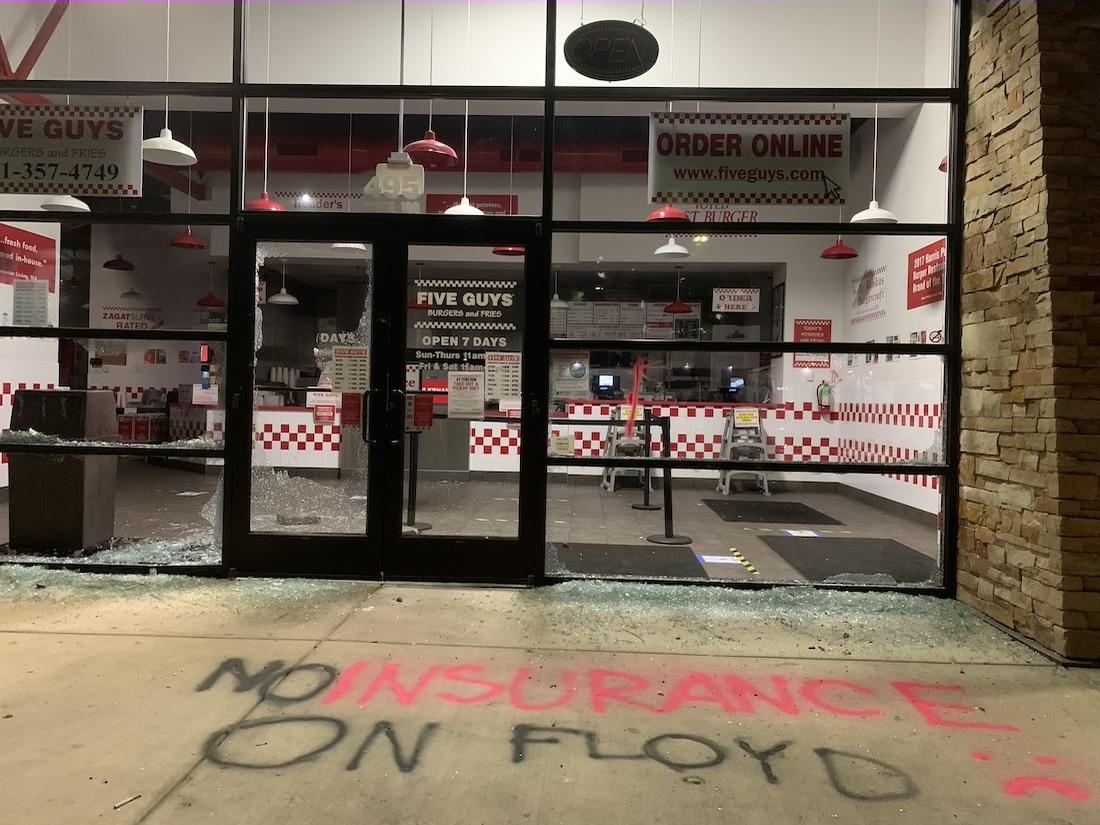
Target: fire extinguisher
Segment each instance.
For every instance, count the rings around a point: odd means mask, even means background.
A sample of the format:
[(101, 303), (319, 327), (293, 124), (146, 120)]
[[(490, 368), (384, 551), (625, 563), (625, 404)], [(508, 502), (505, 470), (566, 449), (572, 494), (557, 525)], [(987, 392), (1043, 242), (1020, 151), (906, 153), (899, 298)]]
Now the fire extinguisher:
[(816, 389), (817, 404), (820, 408), (825, 409), (831, 408), (832, 394), (832, 387), (823, 379)]

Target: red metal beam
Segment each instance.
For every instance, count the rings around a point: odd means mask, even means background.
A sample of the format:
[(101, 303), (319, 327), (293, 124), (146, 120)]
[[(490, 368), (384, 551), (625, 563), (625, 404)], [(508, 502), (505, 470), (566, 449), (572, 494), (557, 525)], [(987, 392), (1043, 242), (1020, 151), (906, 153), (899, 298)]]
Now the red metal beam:
[[(172, 168), (149, 163), (144, 163), (144, 171), (146, 175), (162, 182), (183, 193), (188, 193), (189, 173), (178, 171)], [(192, 179), (190, 183), (190, 196), (197, 201), (205, 201), (210, 197), (206, 186)]]
[(7, 93), (0, 93), (0, 97), (12, 103), (18, 103), (30, 105), (51, 105), (52, 101), (40, 95), (27, 93), (15, 93), (9, 92)]
[(27, 79), (40, 58), (48, 42), (52, 36), (70, 4), (70, 0), (55, 0), (54, 4), (19, 65), (15, 71), (14, 78), (23, 80)]
[(0, 76), (4, 79), (11, 79), (12, 72), (5, 45), (4, 46), (2, 35), (0, 35)]

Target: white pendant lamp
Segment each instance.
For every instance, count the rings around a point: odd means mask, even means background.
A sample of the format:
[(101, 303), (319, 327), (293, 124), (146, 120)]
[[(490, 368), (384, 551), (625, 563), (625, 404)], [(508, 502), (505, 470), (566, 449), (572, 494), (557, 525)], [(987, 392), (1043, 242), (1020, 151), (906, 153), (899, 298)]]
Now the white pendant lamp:
[[(142, 143), (142, 155), (144, 160), (162, 165), (177, 166), (189, 166), (197, 163), (197, 157), (191, 148), (174, 138), (168, 125), (169, 109), (169, 97), (165, 95), (165, 124), (158, 137), (146, 139)], [(171, 0), (166, 1), (166, 82), (170, 81), (170, 34)]]
[[(851, 218), (851, 223), (865, 223), (888, 224), (897, 223), (898, 219), (895, 214), (881, 207), (877, 199), (878, 126), (879, 122), (879, 103), (875, 102), (874, 114), (873, 163), (872, 178), (872, 197), (868, 208), (857, 213)], [(881, 0), (876, 1), (876, 48), (875, 87), (879, 87), (879, 72), (881, 37)]]
[(690, 257), (690, 251), (675, 241), (674, 237), (669, 235), (666, 243), (658, 247), (654, 253), (655, 257), (666, 259), (677, 259)]
[(56, 212), (90, 212), (90, 208), (87, 203), (71, 195), (54, 195), (43, 201), (40, 208), (45, 211)]
[(142, 297), (140, 292), (137, 291), (135, 287), (132, 274), (131, 277), (130, 288), (120, 294), (120, 300), (136, 300)]
[(282, 285), (280, 291), (274, 295), (268, 297), (267, 303), (275, 305), (286, 306), (296, 306), (300, 303), (296, 297), (287, 292), (286, 285), (285, 262), (282, 265)]
[[(469, 102), (468, 98), (465, 102), (463, 159), (463, 194), (459, 203), (445, 210), (445, 214), (449, 215), (472, 216), (477, 216), (485, 214), (480, 209), (472, 205), (468, 198), (469, 131)], [(467, 71), (469, 66), (471, 7), (471, 0), (467, 0), (466, 55)]]
[(560, 298), (558, 288), (558, 272), (555, 268), (554, 275), (554, 285), (555, 285), (553, 297), (550, 304), (551, 308), (558, 309), (563, 309), (569, 306), (568, 302), (565, 301)]

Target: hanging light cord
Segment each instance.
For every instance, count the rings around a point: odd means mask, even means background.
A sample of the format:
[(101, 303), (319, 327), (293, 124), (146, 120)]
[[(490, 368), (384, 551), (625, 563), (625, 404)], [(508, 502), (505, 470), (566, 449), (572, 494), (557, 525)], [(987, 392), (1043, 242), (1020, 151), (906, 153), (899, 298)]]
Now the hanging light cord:
[[(874, 107), (874, 132), (873, 155), (872, 201), (877, 201), (877, 168), (879, 124), (879, 103), (876, 99)], [(878, 89), (880, 84), (881, 24), (881, 0), (876, 1), (876, 47), (875, 70), (875, 88)]]
[[(265, 97), (264, 128), (263, 186), (262, 191), (266, 193), (268, 189), (268, 159), (269, 137), (269, 97)], [(266, 82), (270, 84), (270, 46), (272, 17), (271, 0), (267, 1), (266, 50), (266, 69), (265, 74)]]
[[(171, 0), (167, 0), (166, 7), (166, 84), (170, 79), (170, 41)], [(169, 109), (169, 97), (166, 93), (165, 98), (165, 129), (168, 129)]]
[[(404, 82), (405, 48), (406, 14), (406, 2), (402, 0), (401, 4), (400, 27), (399, 66), (399, 85), (403, 86)], [(404, 119), (405, 101), (403, 97), (399, 99), (398, 126), (398, 137), (397, 152), (402, 152), (405, 145), (404, 136)]]
[[(433, 86), (434, 78), (434, 8), (435, 2), (432, 0), (430, 8), (429, 31), (429, 87)], [(429, 97), (428, 126), (428, 130), (432, 131), (433, 113), (433, 99)]]
[(351, 186), (352, 166), (353, 154), (352, 131), (353, 127), (352, 122), (353, 115), (349, 112), (349, 131), (348, 154), (347, 192), (349, 203), (349, 210), (351, 205), (351, 196), (352, 190)]
[[(701, 55), (702, 51), (701, 46), (703, 23), (703, 5), (702, 0), (698, 1), (698, 22), (697, 45), (697, 88), (701, 88)], [(700, 111), (701, 107), (701, 102), (697, 99), (697, 115)]]
[[(468, 181), (469, 129), (469, 100), (468, 97), (465, 101), (464, 128), (463, 188), (463, 197), (468, 197), (468, 189), (467, 185)], [(471, 15), (472, 17), (471, 0), (467, 0), (466, 43), (466, 61), (467, 75), (469, 75), (470, 57)]]
[[(189, 220), (192, 212), (192, 178), (189, 171), (187, 174), (187, 205)], [(193, 109), (189, 114), (188, 145), (193, 145)], [(192, 230), (189, 222), (188, 229), (188, 233)]]

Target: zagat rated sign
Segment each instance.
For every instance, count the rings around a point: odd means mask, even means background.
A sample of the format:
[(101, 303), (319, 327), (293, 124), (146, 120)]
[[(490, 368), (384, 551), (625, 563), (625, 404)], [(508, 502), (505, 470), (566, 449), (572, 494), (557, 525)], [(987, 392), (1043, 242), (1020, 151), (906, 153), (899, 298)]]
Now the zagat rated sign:
[(0, 108), (0, 186), (6, 193), (141, 197), (143, 113), (142, 107), (116, 106), (41, 106), (13, 105)]
[(465, 278), (417, 278), (410, 281), (407, 344), (410, 349), (519, 351), (521, 347), (520, 319), (521, 315), (520, 285), (518, 281), (488, 274)]
[(828, 205), (845, 203), (849, 172), (849, 134), (847, 113), (787, 114), (658, 112), (651, 114), (649, 152), (649, 196), (652, 203)]

